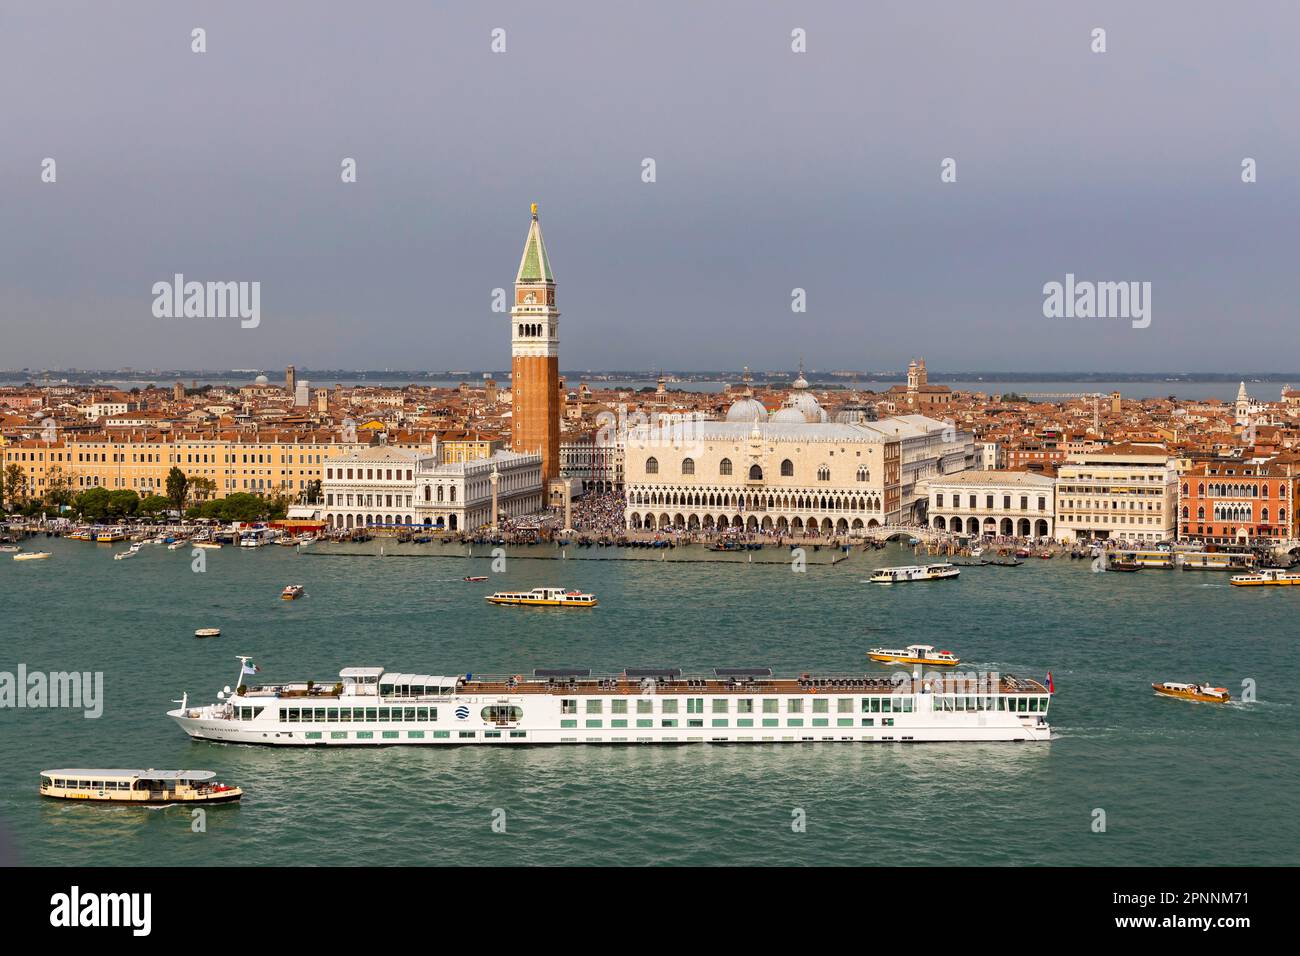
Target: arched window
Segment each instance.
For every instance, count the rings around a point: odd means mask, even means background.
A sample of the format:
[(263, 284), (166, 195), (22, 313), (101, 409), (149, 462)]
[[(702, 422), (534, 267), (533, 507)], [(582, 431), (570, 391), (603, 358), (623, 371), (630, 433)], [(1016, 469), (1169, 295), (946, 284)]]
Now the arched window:
[(786, 459), (782, 461), (780, 468), (780, 475), (783, 477), (792, 477), (794, 473), (792, 460)]
[(1205, 487), (1204, 483), (1198, 483), (1198, 497), (1205, 497)]
[(1205, 515), (1205, 511), (1204, 507), (1198, 507), (1197, 518), (1198, 521), (1204, 521)]
[(425, 485), (424, 488), (424, 501), (429, 502), (431, 499), (431, 486)]
[(1189, 510), (1185, 505), (1182, 509), (1182, 515), (1183, 519), (1187, 519), (1189, 516)]
[(753, 464), (749, 470), (749, 480), (754, 481), (762, 480), (763, 474), (761, 467), (757, 464)]
[(1189, 492), (1189, 488), (1188, 483), (1185, 482), (1182, 487), (1182, 494), (1185, 498)]
[(657, 459), (655, 457), (651, 457), (646, 460), (645, 470), (647, 474), (658, 474), (659, 470)]
[(866, 466), (860, 466), (857, 470), (857, 480), (860, 482), (864, 482), (869, 480), (869, 471)]
[(733, 473), (731, 459), (725, 458), (721, 460), (719, 467), (719, 474), (722, 476), (729, 476)]
[(824, 465), (818, 468), (817, 477), (819, 481), (830, 481), (830, 469)]
[(1268, 523), (1269, 519), (1269, 510), (1267, 507), (1263, 507), (1261, 514), (1261, 521), (1266, 524)]
[(692, 458), (686, 458), (682, 460), (681, 469), (681, 475), (695, 475), (695, 464)]

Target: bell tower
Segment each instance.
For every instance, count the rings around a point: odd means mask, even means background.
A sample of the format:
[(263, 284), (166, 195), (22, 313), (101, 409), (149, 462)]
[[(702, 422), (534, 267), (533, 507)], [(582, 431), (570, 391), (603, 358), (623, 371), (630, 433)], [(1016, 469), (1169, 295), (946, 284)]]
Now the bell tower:
[(558, 370), (559, 322), (560, 313), (556, 307), (555, 283), (538, 220), (537, 204), (533, 202), (531, 221), (515, 284), (514, 304), (511, 310), (512, 334), (512, 449), (518, 453), (541, 453), (543, 485), (558, 476), (561, 399)]

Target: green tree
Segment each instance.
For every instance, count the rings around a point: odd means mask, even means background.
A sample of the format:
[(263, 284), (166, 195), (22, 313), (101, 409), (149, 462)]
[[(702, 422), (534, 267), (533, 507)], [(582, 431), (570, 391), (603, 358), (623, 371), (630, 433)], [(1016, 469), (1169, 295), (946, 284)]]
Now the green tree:
[(47, 490), (45, 494), (46, 504), (56, 509), (72, 503), (75, 493), (73, 489), (73, 478), (58, 466), (53, 466), (47, 474)]
[(165, 481), (166, 495), (173, 503), (176, 510), (183, 511), (186, 503), (189, 481), (185, 474), (178, 467), (173, 466), (168, 473)]
[(217, 488), (216, 482), (212, 479), (203, 477), (194, 477), (189, 480), (189, 491), (192, 498), (197, 501), (203, 501), (208, 499), (215, 495)]
[(107, 518), (109, 514), (109, 491), (101, 487), (95, 487), (82, 492), (75, 496), (72, 509), (84, 518), (93, 521)]
[(25, 499), (27, 480), (25, 472), (19, 464), (11, 463), (4, 469), (3, 498), (8, 501), (11, 505), (16, 506)]
[(126, 489), (122, 489), (109, 492), (107, 505), (109, 517), (116, 519), (128, 518), (136, 514), (141, 499), (134, 490)]
[(309, 504), (316, 504), (320, 502), (322, 494), (322, 482), (319, 480), (312, 480), (307, 483), (304, 494), (304, 503)]
[(138, 513), (151, 516), (155, 516), (172, 508), (172, 502), (169, 498), (159, 495), (148, 495), (141, 500), (138, 507)]

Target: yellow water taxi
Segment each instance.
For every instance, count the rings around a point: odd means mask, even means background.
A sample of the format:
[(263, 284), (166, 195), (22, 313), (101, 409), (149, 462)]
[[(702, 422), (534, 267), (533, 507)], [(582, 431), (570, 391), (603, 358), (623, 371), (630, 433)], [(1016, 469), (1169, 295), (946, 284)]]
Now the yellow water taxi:
[(1192, 684), (1173, 682), (1161, 682), (1151, 684), (1153, 690), (1159, 695), (1201, 702), (1226, 703), (1231, 702), (1231, 696), (1226, 688), (1217, 687), (1201, 684)]
[(569, 607), (594, 607), (598, 603), (594, 594), (556, 587), (539, 587), (526, 592), (497, 592), (484, 598), (490, 603), (500, 605), (548, 606)]
[(1300, 572), (1275, 569), (1265, 569), (1245, 574), (1233, 575), (1230, 579), (1230, 585), (1243, 587), (1256, 586), (1300, 586)]
[(126, 540), (126, 536), (122, 531), (113, 530), (111, 531), (103, 531), (96, 534), (95, 541), (98, 543), (117, 543)]
[(216, 773), (206, 770), (193, 770), (55, 769), (40, 772), (40, 796), (60, 799), (139, 804), (216, 803), (238, 801), (243, 795), (241, 788), (212, 782)]
[(904, 649), (872, 648), (868, 654), (870, 660), (879, 662), (942, 666), (955, 666), (960, 663), (959, 659), (948, 650), (935, 650), (934, 646), (914, 644)]

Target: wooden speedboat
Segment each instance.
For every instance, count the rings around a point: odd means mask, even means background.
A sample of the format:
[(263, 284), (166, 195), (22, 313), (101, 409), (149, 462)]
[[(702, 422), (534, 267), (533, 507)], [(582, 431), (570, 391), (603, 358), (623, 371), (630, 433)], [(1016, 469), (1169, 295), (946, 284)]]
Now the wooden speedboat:
[(484, 598), (491, 604), (504, 605), (566, 607), (596, 607), (597, 600), (594, 594), (556, 587), (539, 587), (526, 592), (497, 592)]
[(957, 666), (961, 661), (949, 650), (937, 650), (931, 645), (913, 644), (904, 649), (872, 648), (868, 654), (869, 659), (877, 662), (945, 666)]
[(55, 769), (40, 772), (40, 795), (48, 798), (132, 804), (215, 803), (238, 801), (243, 795), (241, 788), (213, 782), (216, 773), (206, 770)]
[(485, 576), (465, 576), (462, 581), (469, 582), (482, 582), (489, 579)]
[(221, 632), (220, 628), (199, 628), (194, 633), (195, 638), (204, 639), (220, 636)]
[(1173, 682), (1161, 682), (1151, 684), (1153, 690), (1159, 695), (1201, 702), (1224, 703), (1231, 702), (1231, 696), (1226, 688), (1217, 687), (1201, 684), (1193, 684)]
[(51, 553), (44, 551), (38, 551), (34, 552), (21, 552), (13, 555), (13, 560), (18, 561), (22, 561), (43, 560), (51, 557)]
[(304, 586), (295, 584), (286, 586), (281, 593), (282, 600), (295, 600), (302, 596), (305, 592)]

